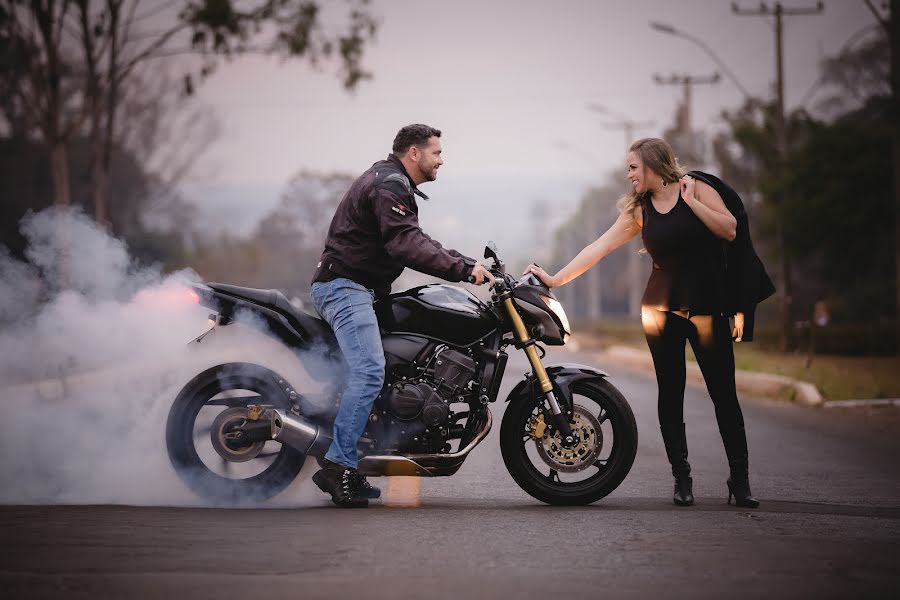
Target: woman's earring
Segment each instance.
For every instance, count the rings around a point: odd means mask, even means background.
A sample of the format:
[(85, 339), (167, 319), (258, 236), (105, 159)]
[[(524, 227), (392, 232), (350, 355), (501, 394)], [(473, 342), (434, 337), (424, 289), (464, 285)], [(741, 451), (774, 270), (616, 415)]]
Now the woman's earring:
[(668, 183), (667, 181), (663, 181), (662, 185), (663, 187), (667, 187)]

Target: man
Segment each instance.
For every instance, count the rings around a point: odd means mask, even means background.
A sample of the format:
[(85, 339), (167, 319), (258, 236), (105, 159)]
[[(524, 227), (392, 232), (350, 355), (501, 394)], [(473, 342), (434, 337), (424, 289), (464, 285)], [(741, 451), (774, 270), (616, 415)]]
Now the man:
[(418, 225), (416, 195), (428, 199), (416, 186), (427, 181), (434, 181), (443, 162), (441, 156), (440, 131), (426, 125), (417, 124), (403, 127), (394, 140), (392, 153), (385, 160), (377, 162), (354, 182), (338, 206), (329, 229), (323, 254), (313, 278), (310, 296), (316, 310), (331, 326), (350, 369), (348, 382), (343, 394), (333, 429), (333, 441), (325, 457), (324, 466), (312, 479), (340, 507), (366, 507), (370, 498), (380, 497), (380, 490), (371, 486), (358, 472), (357, 443), (364, 430), (373, 404), (383, 385), (385, 364), (379, 329), (373, 306), (376, 297), (389, 294), (392, 283), (406, 267), (451, 281), (473, 280), (478, 285), (494, 279), (480, 263), (453, 250), (446, 249), (422, 231)]

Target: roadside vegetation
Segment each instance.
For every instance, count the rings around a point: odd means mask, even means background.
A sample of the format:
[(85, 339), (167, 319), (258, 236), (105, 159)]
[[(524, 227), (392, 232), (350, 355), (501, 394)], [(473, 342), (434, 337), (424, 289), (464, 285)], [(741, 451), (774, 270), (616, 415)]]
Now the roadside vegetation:
[[(810, 357), (806, 351), (780, 352), (764, 343), (735, 344), (735, 360), (737, 369), (782, 375), (814, 384), (826, 400), (900, 398), (900, 372), (896, 356), (854, 356), (827, 354), (814, 354)], [(643, 350), (647, 349), (639, 321), (635, 319), (606, 319), (598, 325), (575, 327), (575, 331), (585, 333), (576, 336), (583, 348), (599, 350), (614, 345), (623, 345)], [(689, 346), (686, 353), (688, 360), (695, 360)]]

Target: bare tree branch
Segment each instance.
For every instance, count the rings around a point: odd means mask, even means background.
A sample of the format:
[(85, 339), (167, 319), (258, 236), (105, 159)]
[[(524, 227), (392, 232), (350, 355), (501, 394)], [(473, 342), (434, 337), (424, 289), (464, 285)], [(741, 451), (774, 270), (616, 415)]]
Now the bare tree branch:
[[(184, 0), (168, 0), (163, 2), (159, 2), (158, 5), (151, 9), (146, 13), (139, 15), (134, 18), (134, 22), (140, 22), (154, 17), (170, 9)], [(140, 3), (140, 0), (135, 0), (135, 4)]]
[(864, 2), (869, 9), (872, 13), (877, 21), (881, 24), (888, 36), (890, 36), (890, 31), (889, 24), (888, 20), (883, 17), (877, 10), (870, 0), (864, 0)]

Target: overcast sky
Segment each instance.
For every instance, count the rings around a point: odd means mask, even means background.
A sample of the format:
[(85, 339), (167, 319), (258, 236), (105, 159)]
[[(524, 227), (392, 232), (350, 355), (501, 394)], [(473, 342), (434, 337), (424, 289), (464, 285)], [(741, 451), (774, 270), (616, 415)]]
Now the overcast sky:
[[(328, 68), (318, 74), (302, 63), (248, 57), (224, 66), (201, 89), (199, 99), (214, 108), (224, 125), (223, 133), (201, 161), (199, 172), (212, 175), (191, 185), (187, 193), (203, 206), (225, 208), (233, 225), (249, 227), (253, 218), (271, 207), (290, 175), (302, 168), (359, 173), (389, 152), (392, 139), (401, 125), (420, 121), (442, 129), (445, 162), (436, 181), (422, 187), (434, 199), (421, 209), (424, 228), (449, 245), (474, 254), (483, 240), (492, 237), (502, 246), (521, 248), (528, 205), (542, 199), (556, 208), (555, 223), (571, 210), (583, 189), (623, 162), (624, 132), (606, 127), (615, 119), (587, 110), (592, 102), (628, 118), (656, 123), (637, 132), (639, 136), (657, 135), (670, 124), (681, 88), (654, 84), (652, 74), (710, 75), (717, 70), (715, 63), (693, 42), (652, 30), (648, 21), (664, 22), (704, 40), (754, 95), (770, 95), (775, 71), (773, 19), (733, 15), (730, 2), (623, 0), (492, 1), (371, 0), (381, 24), (375, 43), (367, 48), (364, 63), (375, 77), (348, 94)], [(855, 32), (875, 22), (862, 0), (826, 1), (824, 14), (785, 19), (786, 98), (789, 107), (797, 105), (817, 80), (819, 60), (836, 52)], [(727, 77), (718, 84), (694, 88), (693, 126), (710, 132), (721, 126), (720, 111), (740, 105), (743, 94)], [(504, 231), (500, 219), (516, 213), (515, 232)], [(341, 18), (344, 2), (330, 2), (329, 15)], [(788, 2), (787, 7), (812, 7), (814, 2)], [(757, 8), (759, 2), (742, 2), (742, 7)]]

